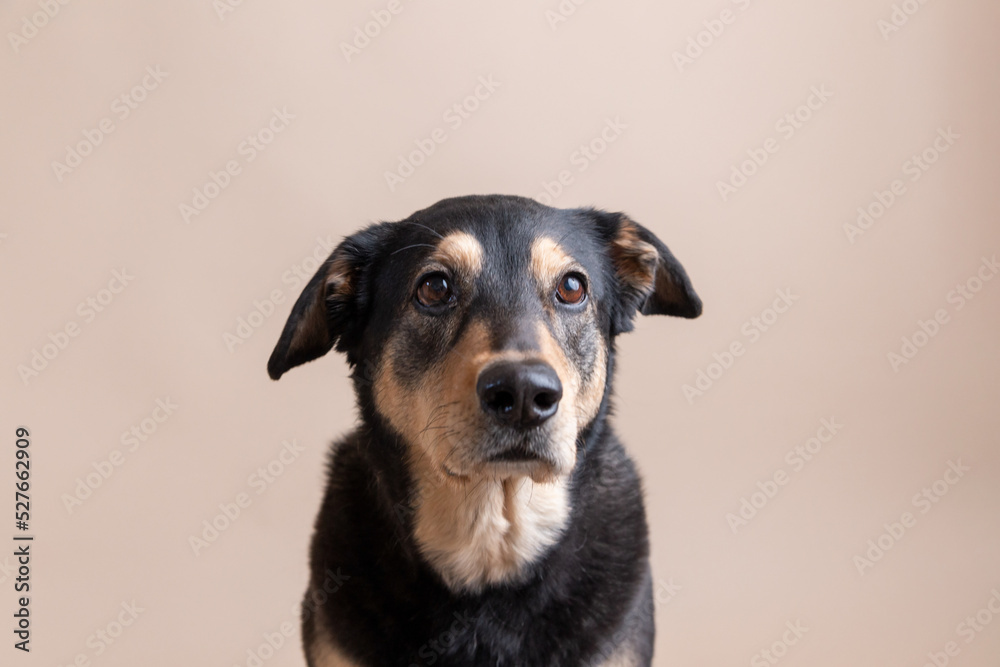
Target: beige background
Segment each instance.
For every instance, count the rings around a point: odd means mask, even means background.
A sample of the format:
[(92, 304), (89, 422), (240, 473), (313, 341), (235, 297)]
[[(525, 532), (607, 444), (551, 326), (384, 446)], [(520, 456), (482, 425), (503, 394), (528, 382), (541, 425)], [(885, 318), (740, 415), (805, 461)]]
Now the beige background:
[[(681, 588), (658, 609), (657, 665), (754, 665), (796, 620), (809, 631), (780, 658), (783, 666), (922, 665), (953, 640), (961, 651), (948, 665), (995, 667), (1000, 653), (1000, 617), (969, 637), (958, 625), (985, 608), (1000, 580), (1000, 458), (997, 448), (1000, 280), (991, 280), (960, 310), (947, 296), (1000, 250), (998, 226), (998, 4), (984, 0), (928, 1), (897, 31), (883, 35), (893, 2), (585, 2), (552, 27), (559, 2), (409, 2), (349, 63), (340, 47), (388, 3), (244, 2), (221, 14), (212, 2), (69, 2), (34, 33), (22, 21), (42, 11), (37, 1), (16, 0), (2, 8), (0, 312), (1, 479), (12, 484), (14, 428), (25, 424), (33, 430), (33, 650), (29, 657), (11, 649), (12, 559), (1, 556), (2, 664), (69, 665), (81, 653), (95, 665), (248, 665), (249, 653), (290, 619), (306, 583), (306, 547), (321, 494), (326, 445), (355, 420), (344, 360), (331, 356), (271, 383), (264, 364), (297, 291), (282, 275), (310, 264), (311, 254), (372, 219), (399, 219), (448, 195), (496, 192), (536, 196), (565, 169), (573, 179), (554, 203), (624, 210), (660, 234), (684, 263), (707, 307), (699, 320), (647, 319), (620, 341), (617, 426), (645, 474), (656, 579)], [(205, 210), (186, 223), (178, 208), (232, 159), (242, 170)], [(437, 127), (448, 139), (392, 192), (383, 175)], [(195, 555), (188, 541), (241, 492), (253, 502), (212, 544)], [(881, 218), (851, 244), (844, 228), (898, 178), (907, 189)], [(910, 362), (894, 371), (887, 357), (941, 308), (950, 319)], [(716, 185), (771, 137), (780, 149), (725, 202)], [(862, 574), (854, 560), (906, 511), (917, 520), (896, 545)], [(746, 525), (733, 532), (727, 517), (780, 469), (788, 481)], [(703, 395), (687, 401), (683, 388), (737, 340), (746, 350)], [(784, 457), (833, 416), (844, 428), (798, 472)], [(115, 129), (60, 182), (52, 166), (108, 117)], [(116, 449), (124, 462), (71, 513), (63, 500)], [(119, 438), (168, 398), (180, 406), (133, 452)], [(902, 166), (948, 128), (960, 136), (916, 182)], [(250, 478), (292, 439), (305, 450), (259, 495)], [(500, 86), (456, 129), (443, 116), (490, 75)], [(912, 499), (960, 459), (965, 473), (925, 515)], [(295, 116), (250, 163), (239, 144), (268, 125), (275, 107)], [(93, 635), (133, 601), (145, 611), (99, 656)], [(584, 172), (573, 153), (598, 136), (609, 118), (628, 126)], [(283, 302), (231, 351), (225, 337), (276, 289)], [(69, 322), (80, 330), (35, 378), (18, 373)], [(741, 329), (770, 306), (781, 288), (798, 298), (755, 342)], [(673, 57), (725, 10), (730, 21), (693, 62), (679, 68)], [(833, 93), (790, 138), (775, 123), (807, 101), (814, 85)], [(77, 304), (99, 296), (118, 269), (135, 279), (89, 322)], [(157, 66), (167, 75), (125, 119), (116, 103)], [(264, 665), (303, 665), (296, 632)], [(13, 533), (10, 488), (2, 492), (3, 545)]]

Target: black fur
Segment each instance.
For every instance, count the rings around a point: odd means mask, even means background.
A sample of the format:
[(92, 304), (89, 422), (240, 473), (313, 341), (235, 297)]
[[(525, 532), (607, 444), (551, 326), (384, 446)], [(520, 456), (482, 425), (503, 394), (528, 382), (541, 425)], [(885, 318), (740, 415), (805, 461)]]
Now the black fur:
[[(275, 379), (290, 368), (322, 355), (333, 347), (348, 354), (362, 425), (333, 447), (327, 491), (316, 523), (311, 552), (311, 589), (322, 589), (333, 572), (344, 576), (336, 590), (304, 602), (303, 639), (307, 648), (315, 640), (315, 619), (324, 618), (341, 650), (360, 665), (566, 666), (599, 665), (619, 643), (634, 646), (639, 665), (650, 664), (654, 635), (648, 537), (640, 481), (632, 462), (607, 423), (616, 334), (629, 330), (636, 312), (697, 317), (702, 307), (678, 261), (651, 232), (619, 215), (589, 209), (559, 210), (519, 197), (489, 196), (447, 199), (403, 221), (374, 225), (345, 240), (306, 288), (294, 308), (267, 368)], [(496, 323), (495, 337), (515, 336), (519, 314), (537, 309), (538, 293), (523, 273), (525, 244), (543, 232), (556, 238), (590, 273), (589, 292), (598, 304), (596, 328), (607, 349), (607, 384), (598, 414), (577, 437), (576, 464), (570, 482), (571, 513), (562, 538), (529, 568), (523, 583), (491, 586), (478, 593), (454, 593), (422, 558), (412, 535), (413, 483), (406, 461), (407, 445), (374, 407), (372, 383), (384, 345), (403, 309), (411, 307), (413, 268), (441, 235), (455, 229), (467, 230), (481, 242), (491, 263), (470, 309)], [(658, 251), (657, 284), (652, 292), (637, 292), (617, 275), (609, 247), (626, 221)], [(400, 372), (417, 378), (461, 335), (462, 322), (449, 329), (427, 329), (426, 340), (416, 337), (412, 364)], [(319, 336), (311, 348), (289, 350), (299, 319), (315, 301), (326, 302), (326, 337)], [(326, 270), (339, 258), (350, 265), (351, 296), (322, 294)], [(488, 296), (499, 289), (503, 298)]]

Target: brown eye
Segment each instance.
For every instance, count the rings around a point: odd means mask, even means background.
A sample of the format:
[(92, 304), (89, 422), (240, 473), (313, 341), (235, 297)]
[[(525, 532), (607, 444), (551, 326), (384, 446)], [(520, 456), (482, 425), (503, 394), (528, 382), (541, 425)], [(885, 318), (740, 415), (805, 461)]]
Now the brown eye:
[(444, 274), (437, 273), (428, 275), (422, 278), (417, 288), (416, 297), (420, 304), (426, 307), (438, 307), (446, 305), (453, 300), (453, 293), (448, 279)]
[(587, 295), (583, 278), (578, 274), (574, 273), (570, 273), (562, 278), (557, 289), (557, 298), (563, 303), (570, 305), (574, 305), (582, 303)]

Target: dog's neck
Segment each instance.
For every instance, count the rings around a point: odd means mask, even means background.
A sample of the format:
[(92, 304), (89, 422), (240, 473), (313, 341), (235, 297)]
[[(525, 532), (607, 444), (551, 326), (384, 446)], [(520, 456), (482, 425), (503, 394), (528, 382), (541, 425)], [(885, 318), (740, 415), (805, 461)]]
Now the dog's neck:
[(488, 585), (517, 582), (523, 578), (529, 565), (535, 562), (559, 540), (568, 522), (570, 511), (569, 480), (565, 476), (538, 483), (526, 476), (510, 477), (450, 478), (446, 476), (420, 475), (415, 483), (414, 494), (413, 536), (422, 555), (452, 590), (476, 592)]

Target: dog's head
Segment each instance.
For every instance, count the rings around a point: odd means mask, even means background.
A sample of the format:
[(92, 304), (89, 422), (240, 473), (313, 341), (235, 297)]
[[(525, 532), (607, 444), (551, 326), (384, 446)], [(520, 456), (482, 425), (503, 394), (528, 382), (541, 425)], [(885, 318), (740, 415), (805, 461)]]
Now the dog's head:
[(702, 306), (679, 262), (654, 234), (625, 216), (589, 209), (561, 210), (519, 197), (477, 196), (445, 200), (402, 221), (372, 225), (341, 242), (298, 298), (267, 367), (274, 380), (291, 368), (321, 356), (333, 348), (348, 354), (363, 407), (366, 403), (401, 437), (411, 451), (411, 462), (428, 474), (467, 478), (528, 476), (538, 482), (568, 474), (575, 464), (577, 439), (599, 413), (607, 388), (610, 351), (616, 334), (630, 330), (635, 313), (698, 317)]

